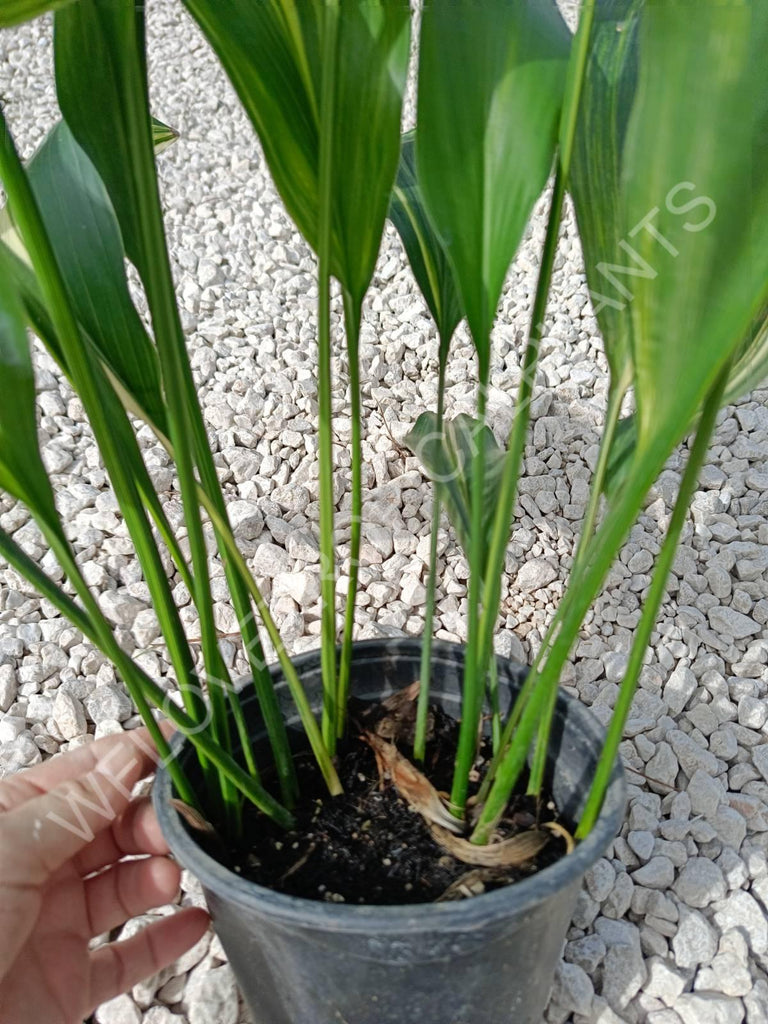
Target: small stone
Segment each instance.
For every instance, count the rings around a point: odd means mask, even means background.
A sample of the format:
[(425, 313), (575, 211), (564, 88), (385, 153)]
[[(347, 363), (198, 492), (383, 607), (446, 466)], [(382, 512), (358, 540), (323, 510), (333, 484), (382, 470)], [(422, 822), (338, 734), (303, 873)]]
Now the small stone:
[(717, 936), (714, 930), (703, 915), (697, 911), (681, 905), (680, 910), (680, 920), (677, 931), (672, 940), (672, 947), (677, 967), (684, 969), (710, 963), (717, 951)]
[(319, 560), (319, 544), (313, 534), (307, 530), (297, 530), (287, 535), (286, 544), (286, 548), (290, 557), (308, 563), (317, 563)]
[(548, 585), (558, 577), (558, 569), (545, 558), (535, 558), (525, 562), (518, 572), (515, 582), (516, 589), (524, 593), (530, 593)]
[(688, 777), (692, 778), (696, 771), (700, 769), (711, 775), (716, 775), (718, 767), (717, 760), (712, 754), (697, 743), (689, 736), (679, 730), (670, 730), (667, 734), (667, 738), (683, 770)]
[(84, 734), (87, 730), (87, 723), (85, 713), (81, 702), (66, 692), (58, 690), (53, 706), (52, 716), (64, 740), (70, 740), (77, 736)]
[(15, 670), (11, 665), (5, 664), (0, 666), (0, 712), (6, 713), (16, 699), (18, 690), (18, 684)]
[(627, 841), (630, 847), (641, 861), (648, 861), (652, 855), (655, 841), (653, 833), (649, 831), (639, 830), (637, 831), (630, 831), (627, 836)]
[(211, 259), (204, 258), (199, 261), (197, 269), (198, 281), (201, 288), (205, 288), (223, 283), (224, 279), (221, 267)]
[(644, 992), (660, 999), (668, 1006), (672, 1006), (685, 987), (686, 979), (676, 970), (669, 960), (654, 955), (647, 961), (648, 979), (644, 986)]
[(602, 994), (612, 1009), (619, 1014), (628, 1005), (640, 989), (646, 978), (646, 969), (643, 961), (639, 938), (639, 932), (635, 931), (635, 939), (630, 943), (612, 943), (607, 940), (607, 950), (603, 965), (603, 979)]
[(725, 794), (719, 782), (701, 769), (697, 769), (691, 778), (687, 788), (687, 792), (690, 799), (693, 813), (704, 816), (709, 819), (715, 815), (720, 804), (724, 798)]
[(758, 730), (762, 728), (768, 718), (768, 707), (764, 698), (759, 698), (747, 696), (741, 698), (738, 705), (738, 721), (740, 725)]
[(678, 761), (672, 749), (668, 743), (662, 741), (657, 744), (656, 752), (646, 765), (645, 773), (650, 780), (657, 781), (668, 786), (674, 786), (679, 769)]
[(602, 961), (606, 952), (606, 946), (601, 937), (595, 934), (590, 934), (566, 944), (564, 955), (566, 960), (578, 965), (589, 974), (593, 973)]
[(12, 742), (26, 731), (26, 719), (18, 716), (6, 715), (0, 719), (0, 745)]
[(762, 955), (768, 951), (768, 922), (765, 915), (757, 901), (749, 893), (742, 890), (738, 890), (730, 894), (715, 914), (715, 922), (723, 933), (732, 928), (738, 928), (746, 933), (750, 948), (754, 953)]
[(212, 970), (208, 969), (208, 964), (204, 962), (191, 972), (183, 1001), (183, 1005), (190, 1024), (238, 1024), (238, 1002), (237, 989), (231, 967), (227, 964)]
[(768, 782), (768, 743), (764, 743), (753, 748), (752, 755), (752, 759), (753, 763), (766, 781)]
[(729, 806), (721, 806), (711, 821), (719, 839), (726, 846), (738, 852), (746, 835), (747, 824), (744, 818), (733, 808)]
[(684, 1024), (742, 1024), (744, 1017), (744, 1008), (741, 1000), (708, 992), (682, 994), (677, 1000), (674, 1007), (675, 1011), (680, 1017)]
[(679, 663), (665, 684), (663, 691), (663, 698), (674, 715), (681, 713), (696, 689), (698, 684), (694, 673), (686, 666)]
[(418, 578), (412, 574), (407, 573), (402, 576), (400, 598), (406, 606), (414, 608), (422, 606), (426, 600), (426, 589)]
[(252, 560), (251, 569), (254, 575), (267, 578), (272, 578), (282, 573), (290, 573), (293, 567), (291, 558), (283, 548), (271, 542), (266, 542), (259, 545)]
[(603, 903), (602, 912), (606, 918), (619, 919), (623, 918), (631, 906), (632, 899), (635, 889), (634, 882), (627, 872), (622, 871), (617, 874), (616, 880), (609, 895)]
[(738, 640), (748, 637), (761, 632), (761, 625), (750, 617), (729, 607), (720, 605), (711, 609), (708, 613), (710, 627), (715, 633)]
[(111, 621), (119, 625), (130, 628), (138, 614), (147, 608), (144, 603), (122, 592), (108, 590), (100, 593), (98, 599), (99, 606), (104, 615)]
[(142, 1014), (138, 1007), (128, 995), (121, 995), (97, 1007), (95, 1017), (98, 1024), (141, 1024)]
[(611, 892), (616, 879), (616, 870), (608, 859), (602, 858), (595, 863), (587, 872), (585, 878), (586, 887), (593, 899), (599, 902), (603, 902)]
[(149, 648), (155, 640), (161, 636), (161, 631), (157, 616), (153, 609), (145, 609), (137, 614), (132, 625), (132, 629), (133, 635), (139, 648)]
[(731, 952), (723, 952), (716, 956), (709, 967), (701, 968), (697, 974), (694, 984), (695, 991), (710, 990), (722, 993), (727, 996), (737, 997), (746, 995), (751, 991), (753, 982), (746, 962), (742, 962), (737, 955)]
[(0, 778), (5, 774), (12, 774), (40, 762), (43, 757), (30, 732), (25, 732), (10, 742), (0, 745)]
[(585, 1015), (590, 1013), (594, 993), (593, 984), (588, 974), (578, 965), (564, 961), (560, 961), (556, 969), (551, 998), (554, 1003), (566, 1010)]
[(264, 525), (264, 518), (258, 506), (255, 502), (247, 500), (237, 500), (232, 502), (227, 506), (227, 510), (232, 528), (235, 537), (244, 541), (256, 539), (262, 532)]
[(635, 884), (654, 889), (663, 890), (667, 889), (671, 886), (674, 879), (675, 871), (672, 861), (665, 856), (654, 856), (644, 865), (633, 873), (632, 879)]
[(47, 695), (41, 694), (33, 694), (29, 699), (27, 707), (26, 717), (28, 721), (35, 723), (43, 723), (51, 716), (53, 709), (53, 698)]
[(313, 605), (319, 600), (321, 588), (319, 574), (308, 570), (300, 572), (279, 573), (273, 580), (273, 593), (274, 597), (286, 596), (291, 597), (302, 609)]
[(119, 686), (111, 684), (102, 684), (94, 689), (85, 702), (85, 708), (89, 718), (96, 724), (109, 719), (114, 719), (120, 722), (126, 721), (134, 712), (133, 704), (129, 696)]
[(682, 869), (673, 887), (676, 894), (688, 907), (703, 908), (724, 897), (726, 893), (726, 885), (721, 869), (712, 861), (704, 857), (695, 857), (690, 859)]

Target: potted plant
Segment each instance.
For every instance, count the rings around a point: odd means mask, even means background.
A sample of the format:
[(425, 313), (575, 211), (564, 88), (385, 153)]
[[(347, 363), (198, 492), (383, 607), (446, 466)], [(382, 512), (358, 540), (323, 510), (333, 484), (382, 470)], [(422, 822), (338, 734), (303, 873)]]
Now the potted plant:
[[(202, 881), (220, 935), (257, 1022), (378, 1024), (416, 1017), (435, 1024), (539, 1020), (581, 878), (608, 846), (620, 825), (625, 800), (617, 750), (674, 553), (720, 405), (758, 380), (768, 365), (768, 254), (766, 141), (768, 10), (755, 4), (707, 7), (692, 21), (678, 4), (617, 0), (585, 4), (573, 38), (552, 3), (533, 0), (436, 0), (421, 13), (416, 134), (400, 138), (411, 16), (407, 0), (185, 0), (223, 63), (251, 119), (285, 206), (317, 256), (317, 340), (321, 650), (290, 659), (269, 606), (235, 541), (200, 411), (173, 291), (155, 170), (147, 95), (143, 7), (131, 0), (16, 1), (0, 13), (0, 26), (55, 6), (56, 90), (64, 119), (25, 169), (0, 123), (0, 175), (18, 245), (0, 244), (0, 486), (29, 507), (73, 590), (64, 590), (0, 530), (0, 553), (114, 663), (164, 757), (155, 790), (156, 808), (173, 851)], [(494, 655), (493, 642), (565, 190), (575, 205), (592, 296), (611, 371), (611, 392), (591, 496), (565, 595), (528, 673)], [(358, 343), (362, 311), (388, 213), (399, 232), (440, 335), (438, 407), (416, 423), (409, 440), (436, 484), (425, 636), (355, 644), (353, 635), (363, 504)], [(33, 375), (25, 326), (32, 327), (73, 385), (89, 418), (155, 608), (178, 688), (178, 703), (120, 647), (68, 544), (36, 442)], [(645, 600), (608, 735), (557, 684), (582, 623), (666, 459), (688, 433), (691, 439), (680, 491)], [(511, 435), (502, 448), (484, 423), (493, 325), (506, 272), (553, 166), (549, 216)], [(331, 400), (331, 278), (340, 285), (350, 394), (352, 503), (344, 616), (338, 648)], [(469, 558), (466, 649), (431, 641), (440, 509), (445, 509)], [(209, 544), (221, 557), (250, 666), (251, 679), (236, 687), (219, 650), (211, 596)], [(479, 368), (476, 415), (444, 422), (443, 393), (453, 331), (466, 317)], [(176, 464), (187, 535), (182, 543), (167, 520), (135, 438), (136, 419), (150, 426)], [(170, 590), (167, 559), (192, 596), (199, 618), (202, 661), (196, 660)], [(125, 280), (126, 255), (147, 292), (151, 335), (136, 313)], [(179, 728), (170, 747), (155, 721), (158, 708)], [(267, 666), (263, 637), (276, 649), (277, 665)], [(620, 418), (631, 390), (635, 412)]]

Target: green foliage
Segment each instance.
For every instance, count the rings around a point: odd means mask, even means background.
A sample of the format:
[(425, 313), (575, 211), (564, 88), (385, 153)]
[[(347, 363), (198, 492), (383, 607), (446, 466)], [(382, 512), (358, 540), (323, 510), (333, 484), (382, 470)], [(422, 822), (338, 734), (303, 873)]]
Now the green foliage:
[(49, 11), (62, 7), (74, 0), (3, 0), (0, 10), (0, 28), (9, 27), (37, 17)]
[(490, 357), (489, 336), (506, 273), (531, 212), (552, 168), (569, 50), (569, 35), (554, 3), (549, 0), (460, 0), (426, 4), (421, 31), (416, 152), (420, 184), (428, 214), (451, 260), (478, 356), (480, 381), (486, 380)]
[[(489, 841), (538, 735), (531, 785), (538, 791), (560, 673), (584, 619), (664, 462), (687, 432), (696, 431), (673, 518), (646, 599), (582, 835), (598, 813), (666, 580), (720, 405), (760, 381), (768, 366), (768, 10), (764, 3), (690, 5), (611, 0), (586, 5), (573, 43), (552, 0), (436, 0), (423, 8), (416, 130), (401, 141), (401, 112), (408, 57), (408, 0), (183, 0), (218, 54), (250, 118), (285, 206), (318, 257), (318, 366), (325, 712), (320, 729), (264, 599), (234, 541), (196, 394), (173, 290), (153, 156), (177, 134), (148, 114), (143, 5), (133, 0), (83, 0), (69, 5), (11, 0), (0, 11), (0, 27), (60, 6), (55, 18), (56, 89), (64, 118), (24, 170), (0, 115), (0, 169), (12, 219), (0, 216), (0, 486), (31, 509), (76, 595), (65, 594), (0, 530), (0, 555), (28, 578), (114, 662), (162, 749), (151, 706), (163, 704), (165, 694), (119, 647), (66, 542), (38, 448), (32, 366), (25, 328), (32, 325), (73, 385), (86, 410), (153, 601), (186, 707), (168, 712), (196, 745), (225, 827), (236, 833), (243, 797), (287, 826), (297, 790), (285, 728), (262, 656), (260, 627), (275, 647), (307, 737), (332, 794), (340, 789), (331, 753), (345, 723), (362, 503), (362, 431), (358, 347), (363, 300), (372, 277), (387, 211), (399, 233), (440, 337), (438, 411), (420, 416), (408, 439), (435, 482), (428, 618), (433, 607), (440, 508), (444, 506), (470, 562), (467, 671), (451, 809), (462, 816), (485, 698), (504, 557), (527, 434), (529, 410), (566, 187), (573, 198), (595, 310), (611, 370), (606, 429), (570, 583), (507, 722), (494, 721), (495, 757), (478, 806), (473, 842)], [(533, 208), (554, 166), (553, 197), (512, 433), (505, 451), (484, 423), (485, 391), (480, 387), (476, 415), (442, 421), (450, 336), (466, 314), (484, 386), (491, 366), (491, 331), (505, 277)], [(330, 277), (342, 284), (352, 417), (351, 569), (341, 658), (336, 659)], [(241, 708), (217, 646), (204, 515), (209, 517), (247, 649), (277, 769), (281, 803), (262, 786)], [(173, 535), (142, 458), (128, 411), (137, 412), (153, 427), (178, 467), (190, 556)], [(199, 614), (212, 723), (204, 725), (195, 664), (164, 570), (163, 546), (178, 565)], [(151, 318), (151, 337), (134, 308), (126, 278), (126, 256), (144, 282)], [(420, 757), (427, 720), (428, 640), (419, 707)], [(631, 385), (638, 412), (619, 421), (622, 399)], [(175, 785), (186, 800), (195, 801), (176, 765)], [(595, 531), (601, 491), (608, 507)], [(235, 729), (243, 747), (241, 760), (233, 758)]]
[[(407, 0), (344, 0), (339, 9), (338, 34), (334, 44), (335, 83), (332, 113), (332, 176), (331, 183), (332, 223), (331, 271), (357, 302), (361, 301), (370, 281), (378, 252), (400, 150), (400, 113), (408, 60), (409, 10)], [(292, 218), (313, 249), (317, 252), (320, 209), (321, 79), (326, 4), (319, 0), (245, 4), (232, 0), (185, 0), (186, 6), (199, 23), (220, 58), (258, 134), (273, 178)]]
[(0, 371), (0, 487), (28, 506), (37, 510), (42, 517), (52, 523), (58, 523), (52, 489), (39, 451), (35, 410), (35, 388), (28, 341), (26, 336), (24, 312), (8, 271), (4, 252), (0, 249)]
[(125, 269), (125, 258), (120, 230), (110, 198), (93, 164), (77, 143), (67, 125), (63, 121), (53, 129), (28, 165), (27, 174), (66, 284), (75, 314), (106, 364), (146, 418), (167, 434), (165, 403), (160, 384), (160, 370), (157, 352), (143, 325), (130, 296)]
[(415, 132), (409, 132), (403, 138), (399, 165), (390, 205), (389, 215), (401, 238), (414, 276), (437, 326), (440, 343), (440, 364), (445, 365), (451, 338), (463, 315), (461, 303), (451, 267), (444, 249), (428, 218), (419, 181), (415, 152)]
[(505, 455), (488, 426), (465, 414), (460, 414), (445, 423), (443, 432), (438, 427), (436, 413), (426, 412), (421, 414), (405, 441), (426, 468), (465, 553), (469, 552), (470, 538), (472, 478), (475, 450), (482, 443), (485, 449), (483, 487), (483, 526), (484, 542), (482, 569), (484, 573), (491, 530), (498, 499), (500, 481)]

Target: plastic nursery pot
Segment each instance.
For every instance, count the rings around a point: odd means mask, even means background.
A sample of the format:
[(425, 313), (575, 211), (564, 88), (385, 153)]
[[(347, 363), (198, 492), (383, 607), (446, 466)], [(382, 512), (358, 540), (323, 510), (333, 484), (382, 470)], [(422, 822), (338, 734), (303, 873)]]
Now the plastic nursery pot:
[[(161, 827), (175, 857), (200, 880), (217, 930), (256, 1024), (511, 1024), (539, 1024), (583, 876), (601, 856), (617, 833), (624, 815), (626, 788), (621, 767), (617, 762), (601, 815), (593, 831), (571, 854), (522, 882), (463, 901), (401, 906), (357, 906), (318, 902), (280, 894), (239, 877), (203, 851), (169, 802), (173, 792), (168, 774), (161, 768), (153, 791)], [(578, 701), (563, 693), (558, 700), (549, 767), (551, 790), (566, 821), (578, 818), (603, 740), (602, 727)], [(413, 682), (419, 675), (420, 641), (401, 638), (355, 644), (352, 666), (352, 690), (359, 698), (377, 700)], [(459, 645), (434, 644), (431, 698), (454, 716), (459, 716), (464, 651)], [(321, 683), (319, 651), (297, 657), (294, 662), (314, 706), (320, 707)], [(502, 701), (514, 698), (526, 669), (500, 659), (499, 680)], [(262, 736), (255, 694), (245, 686), (244, 706), (257, 742)], [(178, 752), (194, 783), (201, 780), (188, 744), (176, 737)], [(278, 668), (272, 669), (288, 721), (298, 721)]]

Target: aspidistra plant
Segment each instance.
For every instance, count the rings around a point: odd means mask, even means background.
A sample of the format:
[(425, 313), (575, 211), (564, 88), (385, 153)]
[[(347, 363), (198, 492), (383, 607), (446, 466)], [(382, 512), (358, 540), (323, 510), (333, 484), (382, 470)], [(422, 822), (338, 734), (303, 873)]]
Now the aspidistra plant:
[[(432, 624), (441, 506), (452, 521), (470, 562), (463, 708), (450, 807), (476, 843), (487, 843), (530, 758), (529, 791), (541, 794), (558, 682), (575, 638), (656, 477), (674, 448), (693, 430), (685, 472), (643, 609), (604, 752), (577, 835), (586, 835), (600, 807), (689, 503), (721, 403), (742, 392), (766, 370), (768, 287), (768, 160), (767, 8), (755, 2), (705, 6), (693, 21), (677, 2), (586, 1), (573, 39), (550, 0), (436, 0), (423, 10), (416, 132), (401, 145), (400, 122), (408, 54), (409, 9), (406, 0), (184, 0), (216, 51), (250, 118), (285, 206), (317, 257), (323, 709), (317, 721), (255, 579), (235, 543), (200, 412), (174, 295), (157, 185), (147, 93), (143, 11), (133, 0), (79, 0), (66, 5), (14, 0), (0, 25), (55, 7), (56, 80), (63, 120), (25, 169), (1, 122), (0, 175), (21, 249), (0, 243), (0, 486), (29, 507), (75, 592), (67, 594), (0, 531), (0, 552), (111, 658), (164, 752), (151, 707), (160, 707), (198, 747), (208, 792), (195, 795), (174, 763), (177, 793), (237, 830), (244, 798), (287, 825), (299, 790), (286, 734), (263, 655), (262, 634), (273, 644), (307, 736), (331, 793), (340, 792), (333, 754), (345, 730), (362, 506), (359, 330), (387, 212), (398, 230), (439, 334), (437, 410), (421, 418), (410, 439), (436, 481), (427, 619)], [(495, 698), (493, 638), (566, 191), (576, 208), (590, 289), (611, 372), (605, 427), (591, 495), (568, 586), (516, 703), (503, 720)], [(117, 644), (66, 539), (37, 447), (32, 370), (25, 325), (33, 328), (82, 399), (149, 588), (184, 706), (177, 708)], [(511, 433), (502, 448), (485, 426), (485, 397), (493, 355), (492, 332), (503, 283), (536, 201), (553, 173), (549, 216)], [(341, 286), (352, 417), (352, 513), (348, 598), (337, 658), (331, 403), (331, 278)], [(274, 759), (279, 796), (261, 781), (237, 694), (218, 648), (212, 609), (205, 519), (222, 556)], [(173, 534), (142, 458), (131, 415), (149, 424), (176, 464), (189, 542), (189, 558)], [(477, 417), (443, 421), (451, 335), (465, 316), (478, 361)], [(162, 564), (163, 547), (184, 579), (200, 618), (202, 665), (192, 654)], [(491, 705), (494, 758), (467, 821), (469, 783), (484, 711)], [(428, 701), (430, 637), (425, 638), (414, 756), (422, 760)], [(123, 256), (132, 262), (145, 286), (151, 331), (139, 319), (129, 294)], [(622, 400), (632, 390), (637, 412), (621, 422)]]

